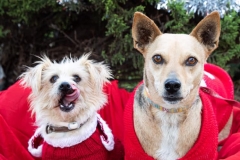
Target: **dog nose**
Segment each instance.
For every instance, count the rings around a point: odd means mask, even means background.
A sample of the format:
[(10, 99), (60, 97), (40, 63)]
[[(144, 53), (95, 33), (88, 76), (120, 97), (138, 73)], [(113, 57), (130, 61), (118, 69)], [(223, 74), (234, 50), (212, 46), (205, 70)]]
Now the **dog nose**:
[(63, 93), (68, 94), (72, 93), (72, 88), (70, 84), (66, 82), (62, 82), (64, 83), (61, 83), (60, 87), (59, 85), (59, 90)]
[(181, 84), (179, 80), (175, 79), (169, 79), (165, 81), (165, 87), (166, 91), (172, 94), (177, 92), (181, 87)]

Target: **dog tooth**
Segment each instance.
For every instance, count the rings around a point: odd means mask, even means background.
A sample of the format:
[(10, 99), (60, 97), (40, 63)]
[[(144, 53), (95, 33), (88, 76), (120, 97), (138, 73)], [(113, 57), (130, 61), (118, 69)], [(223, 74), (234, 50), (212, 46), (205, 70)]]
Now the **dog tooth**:
[(64, 108), (64, 106), (62, 105), (59, 106), (62, 108)]

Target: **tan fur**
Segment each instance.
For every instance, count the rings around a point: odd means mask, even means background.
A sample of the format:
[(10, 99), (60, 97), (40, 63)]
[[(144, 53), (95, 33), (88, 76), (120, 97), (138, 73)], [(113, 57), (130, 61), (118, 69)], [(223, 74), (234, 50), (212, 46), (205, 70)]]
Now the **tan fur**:
[[(144, 70), (144, 84), (136, 92), (134, 100), (134, 127), (138, 138), (145, 152), (156, 159), (177, 159), (185, 155), (195, 142), (199, 133), (201, 125), (201, 115), (202, 103), (198, 93), (201, 81), (203, 77), (204, 64), (211, 53), (217, 48), (220, 34), (220, 18), (218, 12), (213, 12), (203, 19), (192, 31), (190, 35), (180, 34), (163, 34), (152, 20), (140, 12), (136, 12), (133, 19), (132, 34), (135, 48), (142, 53), (145, 59)], [(181, 83), (181, 87), (179, 90), (179, 95), (183, 98), (179, 101), (171, 103), (162, 98), (167, 95), (163, 84), (169, 79), (176, 79)], [(150, 98), (154, 103), (169, 109), (190, 106), (185, 112), (173, 113), (167, 113), (159, 110), (149, 104), (143, 94), (145, 88), (147, 88)], [(187, 60), (192, 57), (197, 58), (197, 63), (192, 66), (187, 66)], [(153, 57), (156, 55), (160, 55), (163, 60), (161, 64), (157, 64), (153, 62)], [(225, 130), (223, 134), (227, 134)]]
[[(146, 153), (150, 155), (154, 155), (155, 159), (159, 157), (156, 155), (157, 150), (162, 146), (160, 145), (161, 139), (161, 129), (158, 127), (162, 125), (162, 121), (158, 120), (160, 119), (154, 116), (158, 116), (158, 112), (159, 112), (157, 108), (152, 107), (148, 110), (144, 111), (139, 110), (139, 106), (134, 106), (134, 118), (135, 130), (142, 146)], [(175, 146), (177, 146), (176, 151), (178, 155), (184, 155), (190, 148), (189, 144), (194, 143), (198, 135), (197, 132), (193, 132), (196, 134), (188, 134), (192, 131), (199, 131), (200, 129), (200, 114), (196, 115), (195, 109), (196, 110), (197, 109), (199, 114), (201, 108), (199, 103), (197, 103), (195, 107), (194, 105), (191, 110), (188, 111), (178, 115), (179, 117), (179, 124), (182, 124), (179, 126), (180, 134), (180, 138), (177, 143), (180, 144)], [(165, 116), (171, 120), (171, 116), (176, 116), (174, 115), (169, 115), (165, 114)], [(167, 125), (171, 126), (176, 124), (169, 122)], [(196, 118), (193, 120), (187, 120), (187, 119), (192, 117)], [(143, 112), (147, 112), (144, 115)], [(188, 132), (185, 131), (188, 130)], [(188, 116), (191, 115), (193, 116)]]
[[(159, 127), (157, 126), (161, 125), (161, 121), (158, 121), (160, 120), (154, 118), (154, 112), (156, 112), (156, 109), (154, 108), (150, 108), (149, 110), (143, 111), (139, 110), (139, 106), (135, 105), (134, 108), (135, 112), (134, 113), (134, 118), (135, 130), (137, 134), (141, 144), (145, 151), (150, 155), (154, 155), (157, 150), (160, 146), (160, 144), (154, 142), (154, 141), (161, 142), (161, 131)], [(151, 132), (145, 128), (146, 127), (151, 128)], [(142, 114), (142, 112), (144, 112), (147, 114)]]
[(231, 114), (227, 122), (222, 130), (220, 131), (218, 139), (219, 142), (223, 140), (228, 137), (228, 136), (230, 133), (231, 128), (232, 126), (233, 114)]

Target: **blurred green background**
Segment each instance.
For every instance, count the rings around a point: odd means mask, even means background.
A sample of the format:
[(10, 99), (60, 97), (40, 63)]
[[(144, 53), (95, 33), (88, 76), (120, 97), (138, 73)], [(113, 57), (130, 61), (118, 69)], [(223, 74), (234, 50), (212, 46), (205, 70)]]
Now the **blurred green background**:
[(113, 69), (114, 78), (119, 80), (119, 85), (131, 91), (142, 78), (142, 74), (143, 60), (141, 54), (133, 48), (131, 33), (132, 18), (135, 11), (141, 11), (154, 20), (163, 33), (190, 33), (194, 26), (207, 14), (216, 9), (221, 13), (221, 23), (222, 27), (220, 41), (218, 49), (212, 54), (208, 61), (224, 68), (231, 76), (235, 85), (235, 98), (240, 100), (240, 32), (240, 20), (239, 5), (234, 1), (223, 1), (216, 7), (214, 1), (188, 1), (170, 0), (168, 1), (160, 0), (63, 0), (59, 1), (51, 0), (0, 0), (0, 65), (5, 73), (4, 78), (0, 79), (2, 89), (5, 89), (15, 82), (17, 78), (24, 70), (24, 65), (33, 66), (33, 62), (38, 60), (34, 55), (40, 55), (45, 54), (54, 60), (58, 60), (67, 55), (70, 55), (78, 57), (85, 53), (92, 52), (92, 58), (98, 61), (104, 61)]

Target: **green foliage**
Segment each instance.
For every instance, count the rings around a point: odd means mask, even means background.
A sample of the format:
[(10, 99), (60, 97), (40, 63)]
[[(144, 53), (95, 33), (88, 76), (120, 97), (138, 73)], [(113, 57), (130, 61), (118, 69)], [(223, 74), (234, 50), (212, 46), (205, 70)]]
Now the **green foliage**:
[[(134, 12), (139, 11), (144, 13), (152, 19), (160, 27), (162, 32), (179, 33), (190, 33), (194, 26), (203, 18), (192, 13), (188, 13), (184, 7), (184, 1), (181, 2), (173, 0), (169, 0), (168, 7), (170, 12), (163, 9), (157, 10), (155, 6), (160, 0), (148, 0), (142, 1), (128, 0), (80, 0), (76, 3), (71, 2), (67, 2), (63, 5), (58, 4), (55, 0), (0, 0), (0, 41), (2, 53), (11, 58), (20, 56), (17, 63), (11, 60), (5, 59), (1, 63), (8, 68), (7, 74), (11, 73), (16, 75), (20, 71), (15, 71), (13, 67), (16, 64), (18, 68), (26, 61), (25, 57), (29, 58), (32, 55), (38, 55), (43, 52), (47, 52), (54, 58), (60, 55), (71, 54), (80, 52), (83, 53), (92, 51), (99, 60), (103, 60), (110, 65), (114, 72), (115, 78), (134, 81), (133, 85), (142, 78), (143, 57), (133, 47), (131, 32), (132, 20)], [(219, 48), (209, 57), (209, 62), (214, 63), (223, 67), (233, 76), (240, 72), (239, 70), (240, 66), (239, 60), (240, 54), (240, 42), (239, 33), (240, 19), (236, 12), (232, 11), (227, 13), (222, 19), (222, 27)], [(132, 88), (128, 83), (127, 88)], [(61, 49), (65, 47), (65, 50)]]
[(166, 21), (165, 27), (170, 30), (167, 32), (174, 33), (182, 33), (187, 34), (185, 33), (190, 33), (191, 30), (194, 25), (191, 23), (190, 22), (194, 15), (193, 13), (187, 13), (187, 12), (184, 8), (184, 2), (177, 2), (173, 0), (170, 0), (168, 4), (169, 11), (170, 9), (171, 11), (170, 15), (171, 17), (171, 21), (170, 19), (167, 23)]
[(43, 9), (47, 7), (51, 7), (53, 12), (57, 10), (59, 11), (62, 8), (58, 7), (56, 1), (50, 0), (9, 0), (2, 0), (0, 3), (0, 15), (6, 14), (11, 18), (13, 22), (21, 22), (23, 21), (28, 24), (33, 22), (32, 20), (37, 17), (32, 17), (36, 14), (33, 13), (39, 12), (42, 8)]
[[(102, 20), (107, 22), (106, 23), (106, 30), (105, 35), (108, 36), (113, 36), (114, 40), (110, 43), (108, 48), (104, 51), (102, 51), (102, 55), (110, 64), (114, 66), (117, 65), (121, 65), (128, 60), (133, 58), (134, 57), (133, 65), (138, 68), (142, 66), (142, 59), (136, 57), (136, 53), (131, 50), (133, 50), (132, 43), (132, 39), (130, 34), (131, 26), (131, 22), (134, 12), (139, 11), (143, 12), (145, 7), (143, 5), (139, 5), (129, 9), (125, 8), (124, 7), (127, 1), (125, 0), (114, 1), (110, 0), (90, 0), (91, 3), (95, 5), (96, 10), (99, 12), (103, 14)], [(148, 0), (144, 2), (147, 3), (151, 3), (155, 1), (149, 0)]]
[(240, 28), (240, 18), (236, 12), (232, 11), (227, 13), (226, 14), (221, 20), (221, 32), (219, 44), (218, 49), (213, 53), (209, 59), (209, 62), (214, 63), (222, 67), (228, 71), (233, 77), (236, 72), (239, 72), (239, 61), (235, 61), (240, 57), (240, 43), (239, 45), (240, 39), (240, 32), (239, 34)]
[(3, 26), (1, 24), (0, 27), (0, 38), (2, 38), (6, 36), (10, 31), (8, 30), (4, 30)]

